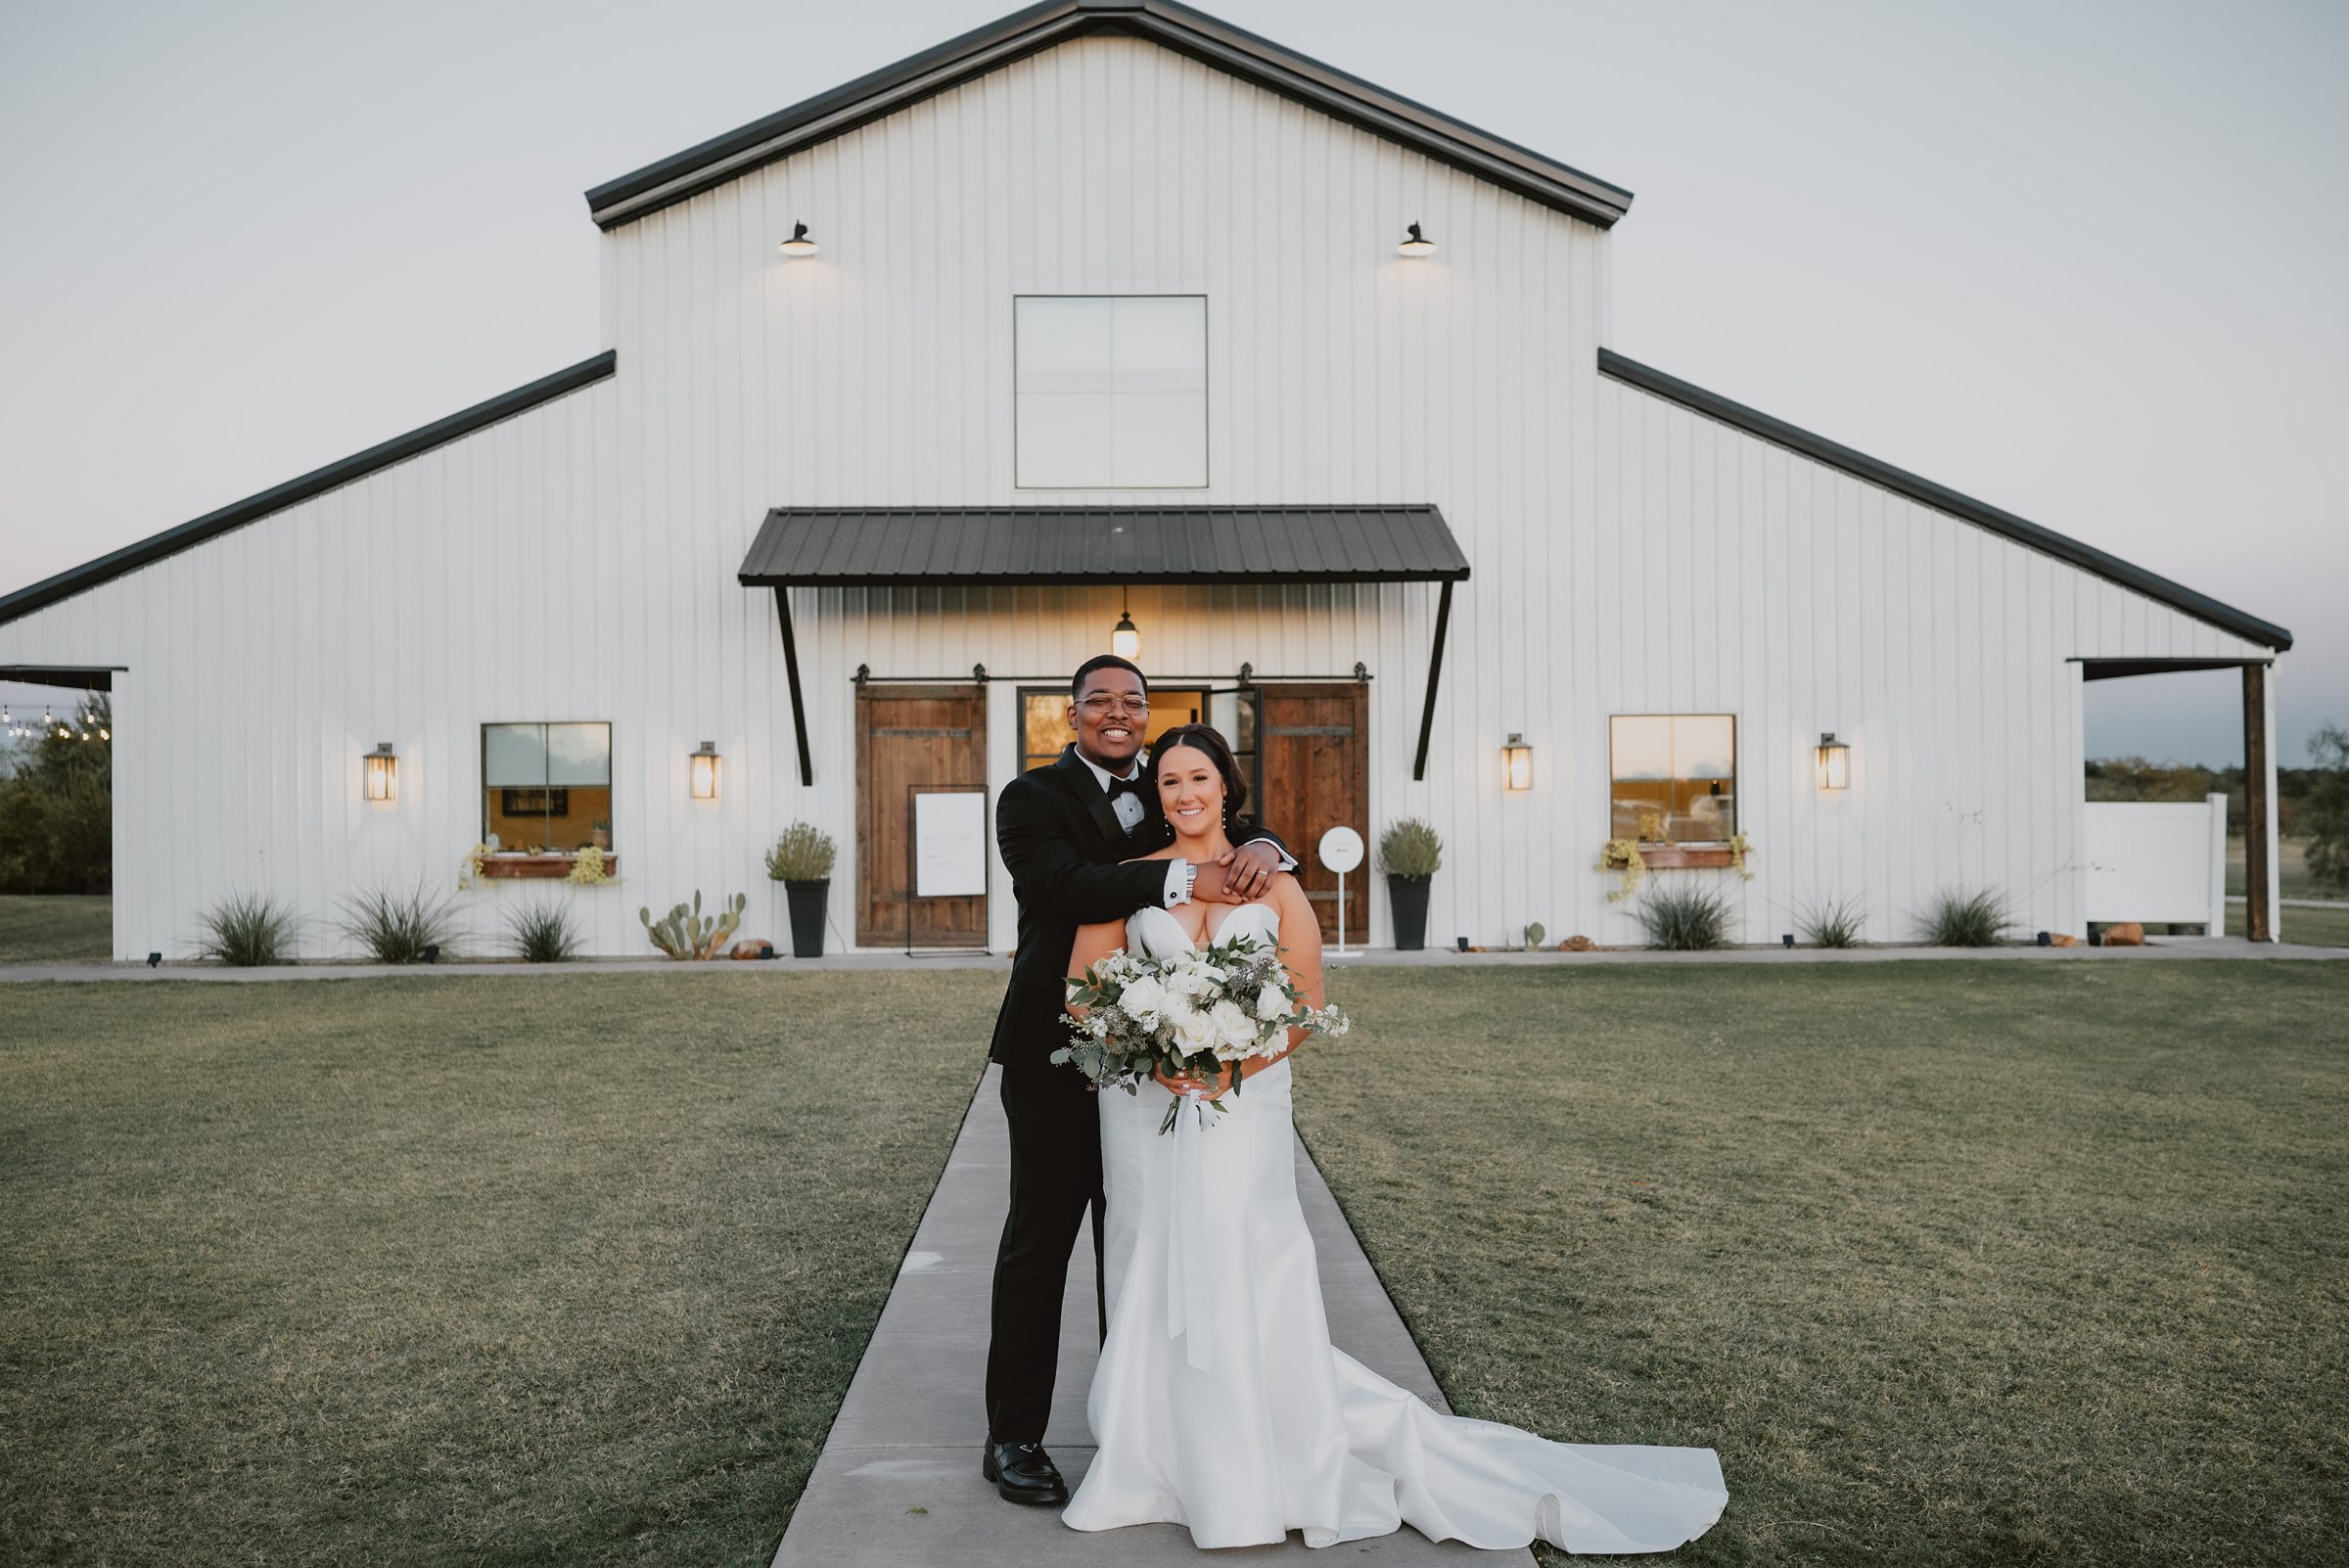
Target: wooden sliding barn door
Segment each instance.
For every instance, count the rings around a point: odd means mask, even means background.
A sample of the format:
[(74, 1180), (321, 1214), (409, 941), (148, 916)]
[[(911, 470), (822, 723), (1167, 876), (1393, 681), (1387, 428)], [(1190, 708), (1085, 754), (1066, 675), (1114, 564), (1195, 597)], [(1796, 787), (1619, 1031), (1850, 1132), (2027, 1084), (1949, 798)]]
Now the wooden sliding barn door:
[(985, 786), (985, 686), (863, 684), (856, 691), (856, 776), (858, 793), (856, 944), (866, 947), (905, 946), (909, 942), (916, 946), (984, 946), (987, 939), (985, 897), (912, 899), (908, 859), (915, 786)]
[[(1258, 733), (1264, 798), (1251, 804), (1257, 816), (1284, 838), (1301, 862), (1297, 874), (1318, 912), (1325, 942), (1337, 936), (1338, 877), (1320, 867), (1313, 850), (1322, 834), (1335, 825), (1353, 826), (1368, 843), (1374, 839), (1368, 819), (1367, 686), (1359, 682), (1268, 684), (1257, 688)], [(1367, 939), (1369, 864), (1348, 875), (1346, 930), (1350, 945)]]

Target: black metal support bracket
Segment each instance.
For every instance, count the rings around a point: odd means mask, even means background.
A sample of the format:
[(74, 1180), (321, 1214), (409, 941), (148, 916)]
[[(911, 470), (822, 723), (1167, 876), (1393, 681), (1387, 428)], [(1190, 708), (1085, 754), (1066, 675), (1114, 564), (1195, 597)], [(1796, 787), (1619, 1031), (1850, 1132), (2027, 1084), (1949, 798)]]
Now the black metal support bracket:
[(773, 590), (777, 611), (797, 745), (797, 753), (802, 786), (811, 786), (813, 782), (810, 742), (804, 701), (793, 621), (786, 588), (778, 583)]
[(1429, 672), (1413, 768), (1413, 781), (1423, 781), (1430, 745), (1454, 585), (1451, 579), (1442, 583), (1431, 649)]

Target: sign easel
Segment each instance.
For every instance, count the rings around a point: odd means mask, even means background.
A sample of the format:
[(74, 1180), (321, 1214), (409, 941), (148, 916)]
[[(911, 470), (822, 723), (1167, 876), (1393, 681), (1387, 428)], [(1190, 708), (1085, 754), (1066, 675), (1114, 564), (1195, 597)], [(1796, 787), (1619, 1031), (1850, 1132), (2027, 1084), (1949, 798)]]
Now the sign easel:
[[(987, 951), (988, 836), (987, 789), (984, 785), (912, 784), (907, 786), (904, 954), (918, 956), (913, 941), (915, 902), (925, 899), (959, 899), (977, 897), (981, 901), (979, 951)], [(935, 952), (973, 950), (970, 946), (929, 948)]]
[(1333, 827), (1323, 834), (1316, 847), (1316, 855), (1323, 867), (1337, 875), (1339, 884), (1338, 894), (1337, 945), (1327, 950), (1329, 956), (1358, 956), (1359, 951), (1346, 947), (1346, 919), (1348, 904), (1346, 890), (1346, 875), (1362, 864), (1364, 846), (1360, 835), (1353, 828), (1341, 825)]

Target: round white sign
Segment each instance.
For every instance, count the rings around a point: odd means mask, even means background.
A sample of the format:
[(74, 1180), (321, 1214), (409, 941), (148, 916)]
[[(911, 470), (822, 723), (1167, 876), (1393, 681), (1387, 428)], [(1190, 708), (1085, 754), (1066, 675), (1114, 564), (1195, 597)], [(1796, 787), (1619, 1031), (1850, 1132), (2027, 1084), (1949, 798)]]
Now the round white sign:
[(1330, 829), (1319, 840), (1316, 853), (1320, 863), (1329, 871), (1340, 874), (1349, 873), (1359, 867), (1363, 860), (1364, 846), (1360, 835), (1350, 827), (1338, 826)]

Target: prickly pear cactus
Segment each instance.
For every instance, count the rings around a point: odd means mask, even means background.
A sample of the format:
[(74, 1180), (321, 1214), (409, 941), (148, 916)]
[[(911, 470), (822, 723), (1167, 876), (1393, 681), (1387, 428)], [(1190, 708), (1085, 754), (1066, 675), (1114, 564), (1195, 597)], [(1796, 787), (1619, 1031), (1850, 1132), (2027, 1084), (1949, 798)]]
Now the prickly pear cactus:
[(1525, 945), (1528, 949), (1540, 948), (1543, 945), (1546, 934), (1544, 926), (1538, 921), (1527, 925), (1524, 933)]
[(701, 912), (702, 899), (697, 889), (691, 906), (678, 902), (661, 922), (652, 921), (648, 907), (640, 907), (640, 920), (645, 926), (651, 943), (673, 959), (704, 960), (714, 958), (738, 930), (747, 902), (747, 894), (738, 894), (722, 907), (723, 912), (706, 916)]

